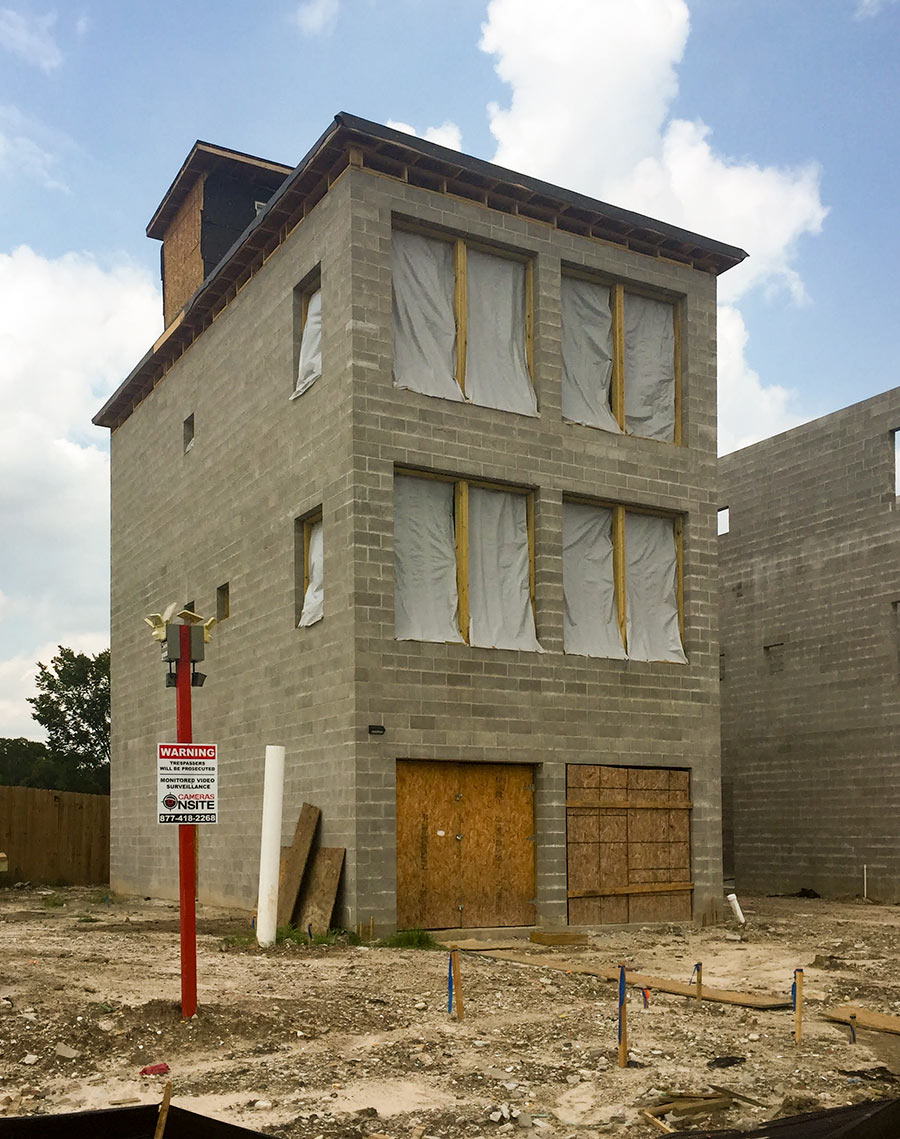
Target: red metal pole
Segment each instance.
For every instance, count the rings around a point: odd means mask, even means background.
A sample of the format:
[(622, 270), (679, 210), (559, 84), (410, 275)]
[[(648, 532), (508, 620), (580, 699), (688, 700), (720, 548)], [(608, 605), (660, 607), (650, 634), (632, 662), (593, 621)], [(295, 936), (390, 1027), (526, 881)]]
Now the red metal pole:
[[(196, 895), (195, 870), (195, 826), (191, 824), (179, 824), (180, 937), (182, 1014), (184, 1019), (189, 1019), (196, 1013), (197, 1005), (196, 921), (195, 899)], [(176, 663), (176, 713), (177, 743), (192, 743), (190, 635), (190, 625), (181, 625), (179, 632), (180, 655)]]

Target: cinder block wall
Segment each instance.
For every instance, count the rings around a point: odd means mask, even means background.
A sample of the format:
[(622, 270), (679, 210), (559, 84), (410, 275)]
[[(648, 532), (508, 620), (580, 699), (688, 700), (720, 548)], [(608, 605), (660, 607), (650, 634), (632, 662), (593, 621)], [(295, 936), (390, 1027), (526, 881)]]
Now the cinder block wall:
[[(351, 179), (354, 309), (353, 409), (355, 630), (358, 907), (384, 925), (395, 921), (395, 766), (398, 758), (535, 763), (539, 921), (546, 924), (566, 921), (565, 764), (572, 762), (687, 767), (692, 770), (695, 915), (708, 918), (721, 904), (720, 795), (715, 557), (715, 278), (558, 231), (544, 225), (354, 170)], [(545, 654), (394, 640), (393, 473), (396, 464), (536, 488), (536, 626)], [(540, 418), (531, 418), (395, 389), (392, 384), (391, 232), (393, 214), (529, 253), (535, 260), (535, 369)], [(685, 447), (610, 434), (561, 420), (560, 278), (563, 261), (686, 296)], [(685, 512), (685, 639), (690, 665), (603, 660), (562, 654), (562, 499), (566, 492)], [(384, 723), (384, 736), (368, 736), (369, 723)]]
[[(149, 396), (112, 435), (112, 886), (119, 890), (177, 898), (176, 830), (155, 822), (156, 742), (175, 738), (175, 692), (163, 688), (165, 668), (141, 618), (171, 601), (194, 601), (204, 616), (215, 612), (217, 586), (230, 583), (231, 617), (216, 628), (203, 667), (209, 680), (193, 694), (194, 740), (220, 744), (220, 823), (199, 828), (199, 897), (252, 909), (256, 901), (265, 744), (287, 747), (284, 842), (289, 842), (304, 798), (322, 807), (322, 842), (349, 848), (347, 887), (353, 889), (355, 826), (353, 702), (353, 569), (348, 555), (353, 538), (351, 443), (351, 306), (349, 185), (339, 181), (279, 250), (205, 331)], [(330, 301), (322, 328), (327, 375), (294, 402), (294, 290), (318, 265)], [(321, 505), (325, 524), (326, 620), (306, 629), (296, 629), (294, 520)], [(195, 415), (195, 444), (183, 453), (183, 420)]]
[(730, 533), (719, 538), (721, 587), (723, 776), (733, 795), (733, 828), (727, 835), (739, 888), (791, 892), (807, 886), (825, 895), (861, 894), (866, 863), (870, 897), (893, 902), (900, 900), (900, 851), (897, 841), (900, 806), (900, 638), (897, 609), (900, 598), (900, 519), (894, 485), (894, 430), (900, 427), (900, 389), (893, 390), (728, 456), (720, 461), (720, 506), (730, 508)]

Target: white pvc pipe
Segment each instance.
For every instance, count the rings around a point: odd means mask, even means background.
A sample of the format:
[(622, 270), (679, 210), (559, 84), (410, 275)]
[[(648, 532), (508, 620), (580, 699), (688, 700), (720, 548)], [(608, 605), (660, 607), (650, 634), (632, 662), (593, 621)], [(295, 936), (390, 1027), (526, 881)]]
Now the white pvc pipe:
[(264, 782), (258, 900), (256, 929), (259, 946), (275, 945), (276, 931), (281, 835), (285, 748), (281, 746), (267, 746), (265, 756)]
[(745, 924), (746, 919), (745, 918), (735, 893), (731, 893), (726, 896), (729, 904), (738, 923), (742, 925)]

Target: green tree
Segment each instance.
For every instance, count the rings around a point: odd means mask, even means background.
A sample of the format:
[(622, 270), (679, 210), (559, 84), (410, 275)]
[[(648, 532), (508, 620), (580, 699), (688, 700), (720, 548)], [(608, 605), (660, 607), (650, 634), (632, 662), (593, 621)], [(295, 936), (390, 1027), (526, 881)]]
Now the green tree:
[[(33, 718), (47, 731), (47, 749), (59, 770), (58, 789), (108, 792), (110, 748), (110, 686), (109, 649), (92, 656), (59, 645), (59, 653), (52, 658), (49, 667), (39, 661), (36, 682), (39, 694), (28, 699), (33, 707)], [(48, 778), (45, 765), (41, 765), (43, 778)]]
[(34, 782), (35, 770), (38, 766), (52, 761), (45, 745), (41, 742), (21, 737), (17, 738), (0, 738), (0, 786), (43, 786), (47, 784)]

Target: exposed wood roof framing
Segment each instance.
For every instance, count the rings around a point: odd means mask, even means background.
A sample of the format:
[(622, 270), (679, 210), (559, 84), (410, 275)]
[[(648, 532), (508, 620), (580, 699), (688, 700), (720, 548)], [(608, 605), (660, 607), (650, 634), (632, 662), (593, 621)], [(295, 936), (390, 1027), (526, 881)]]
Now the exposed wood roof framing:
[[(270, 172), (290, 171), (266, 207), (248, 227), (93, 420), (95, 424), (112, 428), (119, 426), (316, 205), (348, 165), (546, 224), (555, 228), (718, 275), (747, 257), (744, 251), (494, 165), (342, 112), (294, 170), (241, 154)], [(179, 183), (190, 161), (227, 162), (230, 151), (197, 142), (148, 227), (148, 234), (159, 237), (183, 196)]]

